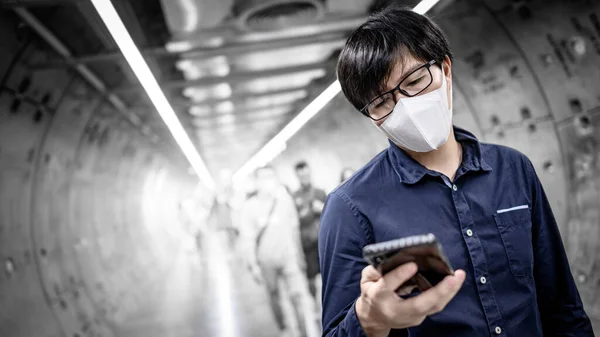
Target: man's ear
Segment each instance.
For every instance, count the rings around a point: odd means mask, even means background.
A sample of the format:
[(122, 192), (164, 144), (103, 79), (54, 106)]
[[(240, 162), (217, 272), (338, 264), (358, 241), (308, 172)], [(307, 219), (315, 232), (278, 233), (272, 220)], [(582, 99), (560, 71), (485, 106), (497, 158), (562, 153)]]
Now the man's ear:
[(444, 74), (447, 78), (451, 80), (452, 76), (452, 62), (448, 56), (445, 56), (445, 58), (443, 62), (443, 68)]
[(448, 56), (446, 56), (444, 62), (443, 61), (444, 67), (446, 69), (443, 70), (444, 76), (446, 76), (448, 95), (448, 105), (449, 109), (453, 109), (453, 99), (452, 95), (453, 91), (452, 74), (452, 62)]

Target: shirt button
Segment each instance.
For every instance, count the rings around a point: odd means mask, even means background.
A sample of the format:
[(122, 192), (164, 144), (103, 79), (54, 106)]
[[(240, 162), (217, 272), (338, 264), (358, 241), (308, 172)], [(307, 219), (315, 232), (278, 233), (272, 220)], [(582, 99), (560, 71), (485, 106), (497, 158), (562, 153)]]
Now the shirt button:
[(466, 233), (470, 238), (473, 234), (473, 233), (471, 229), (468, 229), (466, 232)]
[(495, 333), (499, 335), (502, 333), (502, 329), (498, 326), (496, 326), (495, 329)]
[(457, 189), (458, 189), (456, 185), (454, 184), (452, 187), (453, 191), (457, 191)]
[(482, 284), (486, 284), (487, 280), (486, 278), (482, 276), (480, 279), (480, 281)]

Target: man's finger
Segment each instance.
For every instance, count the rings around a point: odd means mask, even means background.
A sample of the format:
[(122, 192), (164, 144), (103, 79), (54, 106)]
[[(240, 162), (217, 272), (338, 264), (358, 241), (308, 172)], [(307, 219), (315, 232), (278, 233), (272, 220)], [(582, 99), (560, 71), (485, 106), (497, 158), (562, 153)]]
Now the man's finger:
[(396, 293), (401, 296), (411, 294), (414, 289), (419, 288), (415, 285), (410, 285), (408, 286), (403, 286), (396, 290)]
[(411, 306), (411, 310), (417, 314), (422, 315), (430, 315), (441, 311), (454, 297), (460, 289), (465, 279), (465, 272), (461, 270), (457, 270), (453, 276), (448, 276), (440, 283), (417, 296), (409, 299), (404, 302), (404, 305), (407, 305)]
[(416, 264), (412, 262), (409, 262), (398, 267), (387, 273), (382, 277), (381, 284), (382, 289), (385, 289), (393, 291), (397, 289), (415, 275), (418, 269)]
[(371, 265), (366, 266), (362, 271), (361, 280), (361, 284), (368, 282), (375, 282), (379, 280), (382, 277), (378, 270)]

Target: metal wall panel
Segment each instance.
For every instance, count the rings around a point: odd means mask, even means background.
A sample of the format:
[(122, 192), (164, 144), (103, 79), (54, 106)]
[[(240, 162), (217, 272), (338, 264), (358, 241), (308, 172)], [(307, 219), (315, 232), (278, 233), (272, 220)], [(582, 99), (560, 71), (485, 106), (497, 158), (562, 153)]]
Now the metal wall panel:
[[(15, 59), (19, 47), (13, 23), (0, 20), (0, 76), (3, 80), (0, 87), (0, 259), (3, 268), (0, 278), (0, 336), (23, 337), (95, 336), (116, 336), (117, 326), (139, 312), (157, 285), (157, 281), (170, 267), (171, 255), (176, 252), (180, 233), (169, 231), (168, 226), (179, 226), (176, 212), (181, 196), (194, 188), (191, 177), (159, 152), (124, 120), (99, 94), (68, 69), (34, 69), (29, 66), (48, 57), (47, 47), (40, 40), (32, 39)], [(150, 218), (147, 209), (151, 207), (168, 209)], [(164, 182), (158, 187), (154, 186), (159, 172)], [(150, 193), (147, 186), (156, 187)], [(6, 12), (0, 11), (2, 19)]]

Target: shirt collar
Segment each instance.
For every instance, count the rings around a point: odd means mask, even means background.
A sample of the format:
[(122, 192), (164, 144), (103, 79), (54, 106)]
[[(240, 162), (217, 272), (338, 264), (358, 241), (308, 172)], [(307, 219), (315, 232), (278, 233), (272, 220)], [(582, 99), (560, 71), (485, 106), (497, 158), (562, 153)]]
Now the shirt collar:
[[(485, 154), (482, 152), (480, 144), (476, 137), (471, 133), (454, 125), (454, 135), (457, 141), (461, 143), (463, 150), (463, 156), (462, 163), (457, 172), (457, 177), (469, 171), (492, 171), (492, 169), (485, 160)], [(428, 169), (416, 161), (391, 141), (389, 140), (390, 145), (388, 149), (388, 156), (390, 157), (392, 165), (400, 178), (401, 182), (409, 184), (413, 184), (421, 180), (425, 175), (438, 176), (442, 174)]]

